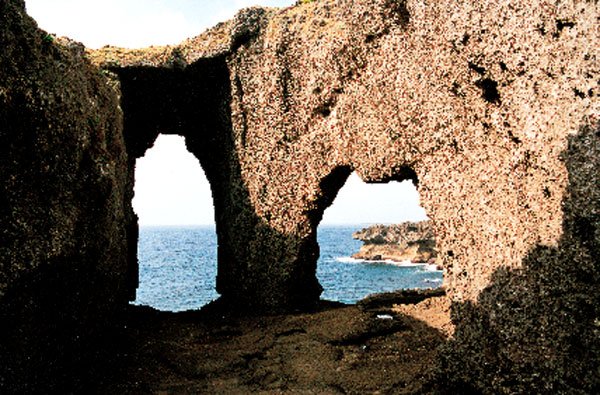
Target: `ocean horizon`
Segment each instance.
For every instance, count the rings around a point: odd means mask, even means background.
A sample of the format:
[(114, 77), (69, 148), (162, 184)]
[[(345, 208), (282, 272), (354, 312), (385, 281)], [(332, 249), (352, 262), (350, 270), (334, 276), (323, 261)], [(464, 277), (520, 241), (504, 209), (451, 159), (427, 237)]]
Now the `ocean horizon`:
[[(182, 311), (199, 309), (219, 297), (215, 289), (217, 266), (217, 243), (215, 225), (141, 225), (138, 245), (139, 275), (140, 282), (136, 299), (132, 304), (149, 306), (164, 311)], [(434, 288), (441, 286), (443, 275), (432, 265), (378, 261), (366, 261), (350, 257), (361, 248), (362, 242), (352, 238), (352, 233), (372, 224), (361, 223), (352, 225), (344, 224), (320, 225), (317, 236), (320, 248), (320, 256), (317, 263), (317, 277), (323, 288), (321, 299), (353, 304), (371, 294), (394, 291), (399, 289)]]

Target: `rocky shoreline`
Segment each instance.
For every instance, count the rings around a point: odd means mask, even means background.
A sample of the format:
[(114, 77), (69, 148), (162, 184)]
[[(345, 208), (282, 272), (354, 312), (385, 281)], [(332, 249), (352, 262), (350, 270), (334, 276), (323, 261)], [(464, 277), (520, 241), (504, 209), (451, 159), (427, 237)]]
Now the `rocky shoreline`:
[(388, 225), (374, 225), (353, 233), (353, 238), (364, 242), (358, 253), (352, 254), (352, 258), (373, 261), (389, 260), (395, 262), (403, 262), (435, 264), (437, 256), (436, 241), (434, 233), (431, 226), (430, 221), (421, 221), (419, 222), (405, 222), (400, 224)]

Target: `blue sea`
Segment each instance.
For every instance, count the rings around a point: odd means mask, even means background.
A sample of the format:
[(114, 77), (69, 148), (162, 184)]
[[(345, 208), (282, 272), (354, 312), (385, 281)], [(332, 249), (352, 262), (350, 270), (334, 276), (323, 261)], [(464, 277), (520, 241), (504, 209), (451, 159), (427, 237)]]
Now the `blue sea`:
[[(140, 283), (134, 304), (151, 306), (157, 309), (167, 311), (182, 311), (200, 308), (218, 297), (215, 287), (217, 264), (217, 241), (214, 226), (174, 227), (140, 227), (138, 254), (140, 269)], [(345, 303), (354, 303), (370, 294), (412, 288), (435, 288), (442, 285), (442, 272), (429, 265), (394, 264), (390, 262), (369, 262), (350, 258), (351, 255), (359, 250), (362, 242), (352, 239), (352, 233), (364, 227), (364, 225), (348, 226), (321, 226), (318, 230), (318, 240), (321, 252), (318, 262), (317, 275), (324, 290), (320, 298)]]

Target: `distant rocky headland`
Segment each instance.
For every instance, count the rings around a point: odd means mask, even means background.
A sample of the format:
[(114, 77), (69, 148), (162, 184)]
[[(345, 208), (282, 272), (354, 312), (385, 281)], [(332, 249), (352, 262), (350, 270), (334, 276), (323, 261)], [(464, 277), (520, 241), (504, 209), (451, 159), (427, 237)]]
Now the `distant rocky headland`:
[(435, 235), (431, 227), (430, 221), (423, 221), (419, 222), (405, 222), (400, 224), (388, 225), (374, 225), (353, 233), (353, 238), (363, 241), (363, 246), (352, 257), (357, 259), (372, 260), (390, 260), (398, 262), (428, 263), (434, 264), (437, 256)]

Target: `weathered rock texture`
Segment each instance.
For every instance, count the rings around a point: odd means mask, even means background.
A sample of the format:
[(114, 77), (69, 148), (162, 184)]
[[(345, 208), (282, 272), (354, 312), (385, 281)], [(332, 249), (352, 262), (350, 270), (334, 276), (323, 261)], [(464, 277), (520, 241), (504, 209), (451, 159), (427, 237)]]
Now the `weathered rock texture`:
[[(110, 301), (125, 294), (124, 278), (136, 271), (126, 263), (126, 244), (135, 245), (135, 220), (126, 213), (133, 188), (132, 169), (159, 133), (180, 133), (205, 170), (213, 191), (219, 243), (218, 289), (227, 303), (270, 310), (304, 307), (317, 301), (321, 290), (315, 275), (318, 252), (316, 230), (322, 215), (353, 170), (368, 182), (414, 180), (435, 232), (447, 291), (453, 302), (455, 333), (439, 372), (455, 391), (516, 392), (598, 392), (598, 360), (600, 207), (599, 188), (599, 63), (598, 2), (575, 0), (557, 3), (542, 0), (501, 2), (398, 0), (321, 0), (284, 10), (251, 9), (180, 46), (131, 51), (109, 48), (89, 54), (93, 61), (118, 75), (129, 166), (123, 167), (117, 107), (103, 80), (81, 59), (44, 40), (11, 1), (2, 3), (2, 41), (11, 50), (2, 56), (2, 129), (3, 226), (2, 291), (5, 296), (28, 273), (40, 277), (51, 260), (67, 272), (51, 271), (59, 284), (70, 277), (82, 290), (85, 301), (58, 308), (84, 314), (79, 308), (94, 298)], [(127, 187), (120, 190), (122, 177), (129, 179)]]
[[(445, 274), (445, 286), (454, 303), (456, 335), (442, 369), (457, 390), (511, 391), (586, 390), (597, 388), (598, 378), (578, 372), (598, 370), (597, 324), (599, 215), (598, 184), (598, 3), (587, 1), (550, 2), (546, 1), (490, 2), (454, 1), (322, 0), (285, 10), (248, 9), (235, 19), (177, 47), (130, 51), (109, 48), (92, 54), (93, 60), (121, 76), (127, 136), (130, 130), (165, 130), (185, 135), (190, 149), (199, 157), (213, 187), (220, 248), (218, 288), (226, 300), (263, 307), (300, 306), (314, 302), (321, 291), (314, 272), (317, 253), (316, 226), (350, 173), (355, 170), (367, 183), (411, 179), (417, 183), (422, 203), (432, 221)], [(140, 91), (173, 114), (198, 121), (181, 130), (176, 119), (149, 119), (141, 106), (137, 111), (134, 98)], [(223, 88), (201, 102), (190, 102), (198, 86), (212, 82)], [(180, 88), (154, 89), (166, 73), (181, 75)], [(136, 81), (135, 90), (127, 88), (129, 81)]]
[(420, 222), (405, 222), (401, 224), (391, 225), (375, 225), (353, 233), (353, 238), (363, 241), (363, 245), (358, 252), (352, 255), (352, 258), (368, 260), (390, 260), (398, 262), (408, 261), (417, 263), (433, 263), (437, 254), (434, 234), (429, 221), (422, 221)]
[[(0, 167), (0, 393), (52, 392), (59, 390), (49, 384), (62, 381), (75, 382), (81, 370), (94, 370), (82, 362), (86, 357), (90, 340), (112, 320), (117, 306), (124, 305), (135, 287), (136, 276), (128, 279), (126, 219), (130, 214), (124, 191), (128, 181), (121, 118), (117, 96), (100, 72), (85, 59), (83, 46), (69, 41), (56, 42), (53, 37), (36, 28), (35, 22), (25, 14), (23, 1), (1, 1), (0, 7)], [(66, 364), (74, 369), (65, 372)]]

